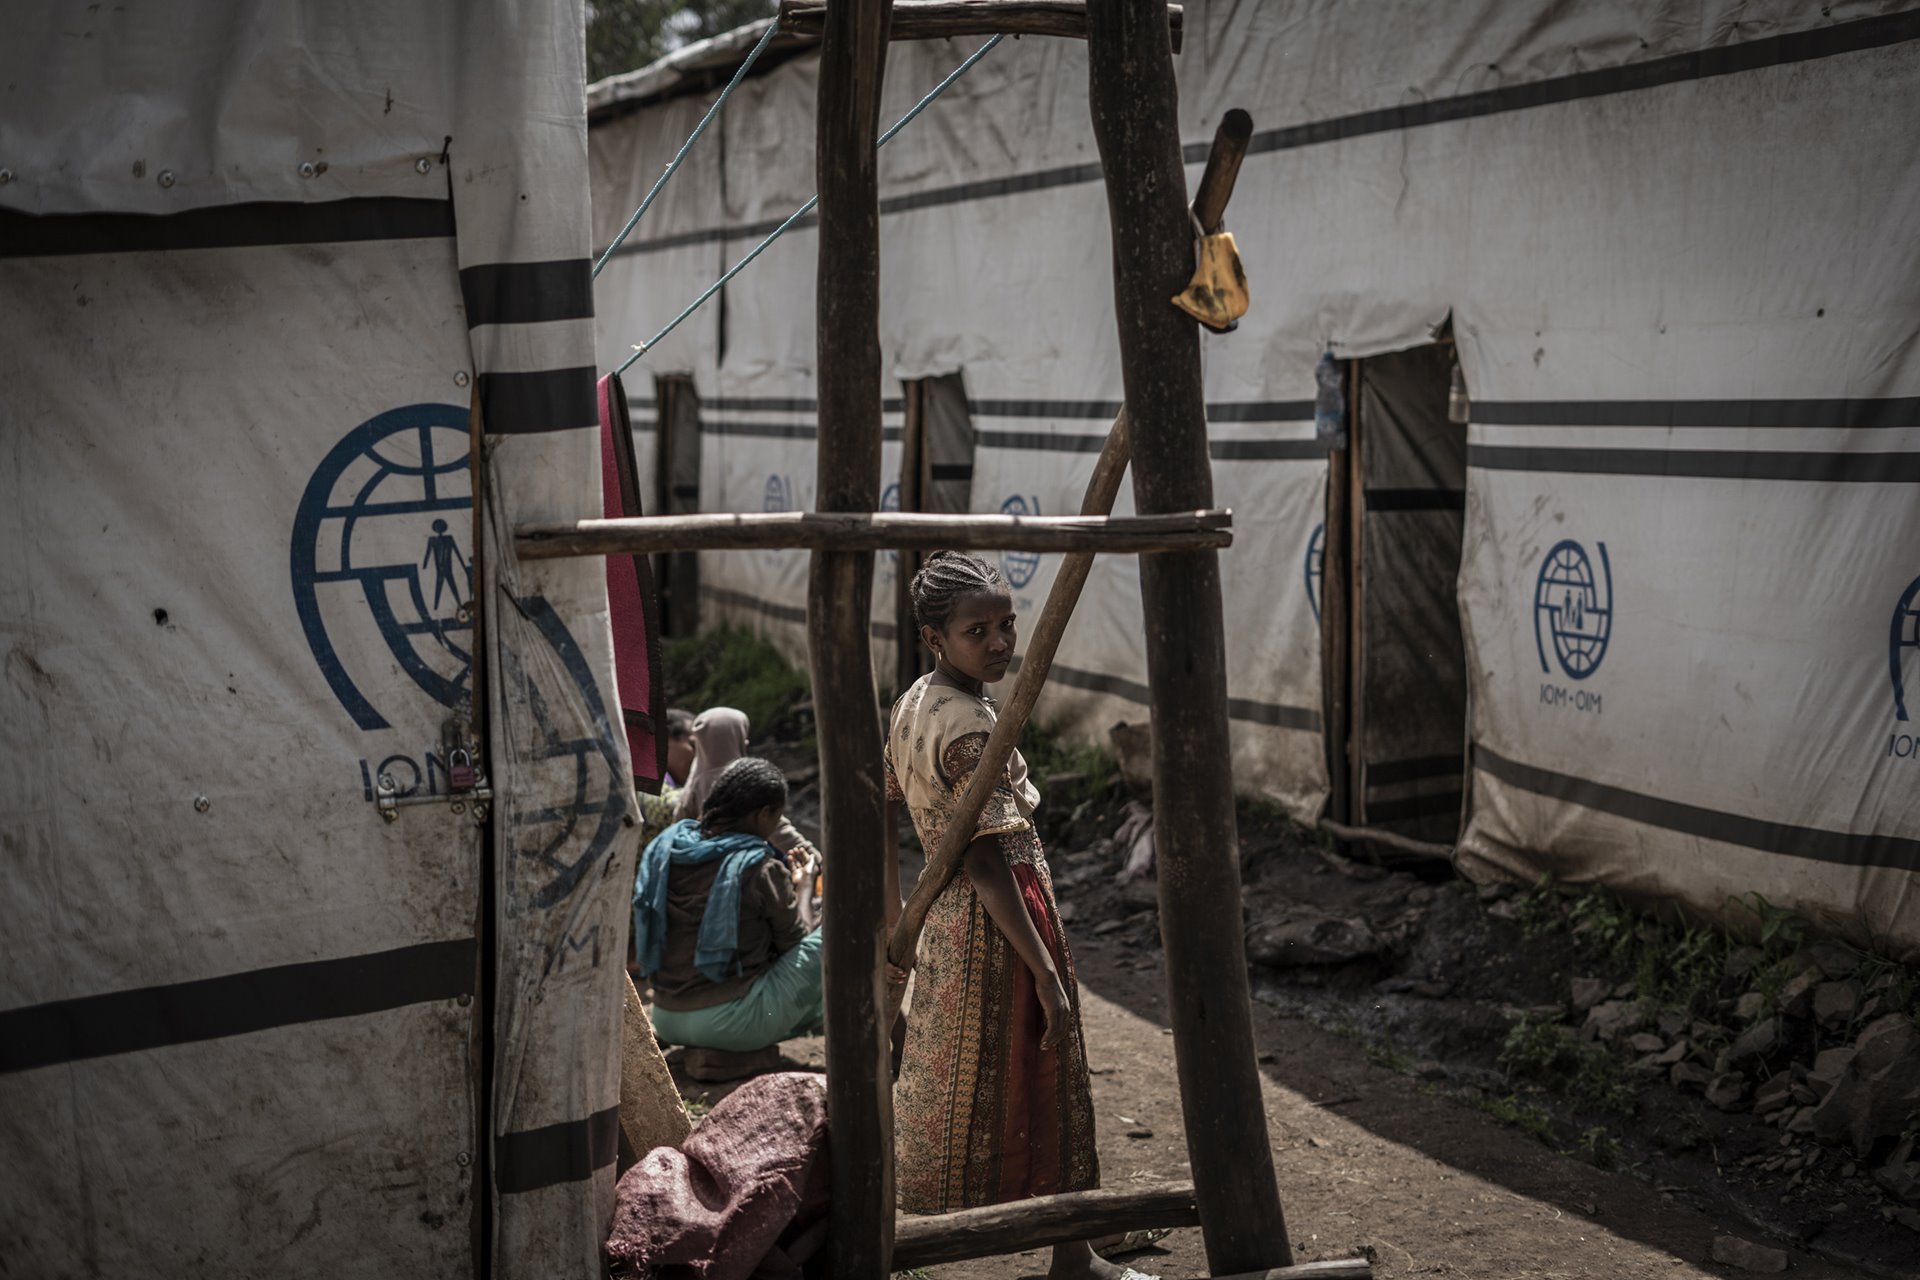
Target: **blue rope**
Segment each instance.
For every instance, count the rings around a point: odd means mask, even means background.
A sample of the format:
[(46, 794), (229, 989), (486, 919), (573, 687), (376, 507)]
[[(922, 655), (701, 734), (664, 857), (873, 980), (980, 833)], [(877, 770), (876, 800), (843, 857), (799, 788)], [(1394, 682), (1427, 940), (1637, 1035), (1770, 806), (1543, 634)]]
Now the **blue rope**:
[[(636, 346), (630, 356), (614, 370), (616, 376), (622, 374), (642, 356), (657, 345), (774, 242), (817, 207), (818, 195), (812, 197), (688, 305), (651, 339)], [(875, 146), (884, 146), (1001, 41), (1004, 33), (993, 37), (957, 67), (879, 137)]]
[(767, 28), (748, 56), (710, 107), (651, 188), (626, 224), (593, 266), (592, 277), (596, 279), (610, 258), (630, 234), (660, 192), (677, 171), (695, 143), (722, 108), (742, 79), (771, 41), (780, 26), (777, 20), (770, 20)]

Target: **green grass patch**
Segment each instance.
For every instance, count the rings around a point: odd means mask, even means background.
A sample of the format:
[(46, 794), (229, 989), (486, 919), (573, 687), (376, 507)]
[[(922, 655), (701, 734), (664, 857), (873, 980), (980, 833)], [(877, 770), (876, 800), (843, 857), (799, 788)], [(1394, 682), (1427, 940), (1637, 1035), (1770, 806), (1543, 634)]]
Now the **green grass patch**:
[(811, 751), (815, 745), (809, 676), (791, 666), (771, 643), (741, 628), (722, 627), (693, 636), (668, 640), (664, 646), (664, 680), (668, 705), (684, 709), (695, 715), (711, 706), (732, 706), (748, 716), (754, 740), (792, 743)]
[(1501, 1123), (1525, 1132), (1548, 1146), (1553, 1146), (1553, 1129), (1550, 1115), (1538, 1105), (1524, 1101), (1514, 1094), (1502, 1096), (1484, 1095), (1475, 1100), (1473, 1105)]
[(1582, 1107), (1623, 1115), (1636, 1113), (1639, 1093), (1617, 1059), (1604, 1048), (1579, 1044), (1557, 1023), (1522, 1016), (1510, 1029), (1496, 1060), (1511, 1080), (1538, 1085)]

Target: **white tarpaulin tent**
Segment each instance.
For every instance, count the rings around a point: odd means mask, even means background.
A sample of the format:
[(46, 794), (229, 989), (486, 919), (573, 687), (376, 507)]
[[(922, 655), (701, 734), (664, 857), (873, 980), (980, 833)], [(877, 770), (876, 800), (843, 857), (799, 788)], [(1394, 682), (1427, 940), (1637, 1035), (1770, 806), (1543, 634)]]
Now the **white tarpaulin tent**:
[[(1235, 510), (1235, 544), (1223, 559), (1236, 780), (1309, 820), (1345, 787), (1344, 812), (1440, 823), (1478, 873), (1559, 874), (1713, 912), (1752, 892), (1857, 938), (1920, 954), (1920, 605), (1920, 238), (1920, 138), (1909, 122), (1920, 87), (1920, 9), (1906, 3), (1327, 5), (1203, 0), (1186, 6), (1182, 115), (1195, 169), (1224, 110), (1245, 107), (1258, 128), (1228, 217), (1251, 273), (1252, 314), (1204, 346), (1217, 499)], [(901, 382), (958, 374), (971, 407), (973, 510), (1073, 511), (1118, 396), (1106, 220), (1086, 109), (1083, 47), (1028, 38), (1000, 47), (882, 153), (882, 353)], [(811, 506), (815, 235), (804, 226), (776, 245), (629, 373), (644, 460), (651, 405), (640, 374), (689, 380), (700, 401), (700, 509), (738, 512)], [(794, 53), (749, 79), (597, 283), (600, 365), (615, 365), (812, 193), (815, 58)], [(606, 246), (752, 40), (743, 33), (591, 92), (595, 246)], [(1091, 738), (1144, 711), (1145, 665), (1135, 564), (1102, 560), (1060, 651), (1040, 714)], [(749, 624), (802, 653), (803, 555), (702, 555), (700, 618)], [(1312, 427), (1315, 360), (1327, 350), (1348, 363), (1357, 455), (1332, 466)], [(894, 119), (978, 42), (894, 45), (882, 119)], [(1436, 337), (1456, 351), (1472, 421), (1443, 439), (1452, 353), (1414, 360)], [(1054, 556), (1005, 560), (1022, 610), (1045, 598)], [(1339, 583), (1351, 631), (1322, 623), (1335, 546), (1361, 560)], [(896, 614), (884, 557), (874, 616), (884, 679)], [(897, 472), (909, 397), (889, 408), (888, 474)], [(1393, 735), (1402, 716), (1425, 717), (1420, 734)]]
[[(605, 569), (600, 560), (515, 564), (506, 531), (516, 522), (598, 515), (601, 493), (592, 354), (581, 5), (320, 5), (259, 1), (160, 7), (53, 4), (14, 11), (0, 55), (0, 523), (8, 553), (0, 584), (7, 886), (0, 898), (0, 1270), (19, 1275), (399, 1276), (597, 1276), (613, 1181), (623, 949), (634, 855), (626, 739), (614, 726)], [(461, 726), (485, 726), (475, 761), (494, 791), (490, 827), (448, 801)], [(485, 421), (485, 498), (476, 501), (468, 448), (472, 407)], [(410, 803), (385, 822), (377, 801), (383, 775)]]

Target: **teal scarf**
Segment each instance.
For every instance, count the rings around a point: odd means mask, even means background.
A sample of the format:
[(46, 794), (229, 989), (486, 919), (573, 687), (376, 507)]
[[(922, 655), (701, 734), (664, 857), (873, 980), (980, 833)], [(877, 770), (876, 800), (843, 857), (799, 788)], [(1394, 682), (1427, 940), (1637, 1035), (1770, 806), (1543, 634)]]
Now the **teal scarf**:
[(633, 898), (635, 952), (641, 970), (651, 975), (662, 966), (667, 927), (667, 893), (670, 867), (701, 865), (724, 858), (710, 892), (697, 937), (695, 967), (708, 981), (719, 982), (738, 969), (737, 950), (742, 876), (766, 857), (776, 856), (772, 846), (757, 836), (744, 833), (727, 833), (709, 837), (702, 834), (698, 820), (686, 819), (669, 826), (647, 846), (641, 857)]

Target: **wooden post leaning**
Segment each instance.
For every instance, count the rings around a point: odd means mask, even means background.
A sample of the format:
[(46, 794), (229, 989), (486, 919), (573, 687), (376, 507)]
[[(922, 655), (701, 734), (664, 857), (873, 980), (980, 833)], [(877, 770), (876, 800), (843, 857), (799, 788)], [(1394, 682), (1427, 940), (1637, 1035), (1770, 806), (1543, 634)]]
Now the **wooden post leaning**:
[[(1090, 552), (1073, 552), (1064, 556), (1039, 619), (1023, 652), (1013, 691), (999, 711), (981, 757), (936, 849), (930, 853), (898, 920), (887, 951), (892, 962), (901, 969), (911, 969), (927, 913), (933, 903), (960, 868), (978, 816), (994, 788), (1002, 782), (1007, 764), (1042, 687), (1063, 632), (1081, 593), (1095, 555)], [(1087, 486), (1081, 510), (1082, 516), (1102, 516), (1111, 511), (1129, 460), (1128, 412), (1124, 407), (1115, 419)], [(896, 1015), (905, 989), (898, 985), (889, 988), (889, 1012)]]
[[(823, 943), (831, 1188), (830, 1274), (840, 1280), (865, 1280), (890, 1274), (894, 1215), (892, 1111), (885, 1010), (882, 756), (868, 630), (874, 567), (873, 552), (820, 550), (813, 554), (809, 573), (807, 633), (821, 767), (823, 843), (835, 899)], [(876, 147), (890, 8), (889, 0), (836, 0), (824, 15), (817, 103), (818, 265), (816, 358), (818, 374), (817, 508), (821, 511), (871, 512), (880, 489), (882, 373), (879, 342), (879, 228)]]
[[(1210, 1269), (1216, 1273), (1259, 1271), (1292, 1262), (1280, 1205), (1254, 1048), (1241, 912), (1241, 891), (1227, 719), (1223, 613), (1218, 553), (1203, 550), (1143, 557), (1140, 568), (1151, 696), (1160, 917), (1186, 1137)], [(1212, 489), (1197, 323), (1168, 303), (1191, 277), (1193, 232), (1177, 119), (1178, 99), (1163, 0), (1114, 0), (1088, 7), (1089, 98), (1110, 210), (1116, 310), (1125, 400), (1132, 418), (1133, 487), (1142, 513), (1208, 505)]]

